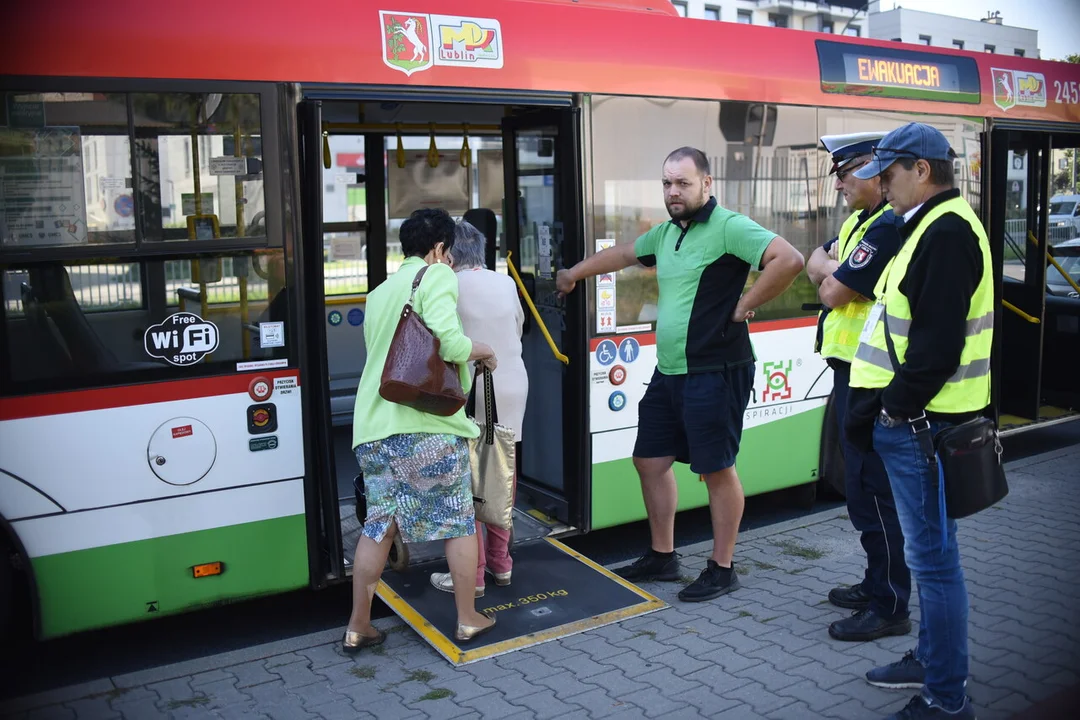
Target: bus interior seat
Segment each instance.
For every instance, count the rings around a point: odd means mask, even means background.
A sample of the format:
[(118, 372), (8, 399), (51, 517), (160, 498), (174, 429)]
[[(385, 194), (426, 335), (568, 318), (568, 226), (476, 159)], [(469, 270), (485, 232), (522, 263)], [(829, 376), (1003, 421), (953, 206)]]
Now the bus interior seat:
[(66, 345), (74, 366), (84, 372), (121, 370), (121, 364), (109, 348), (103, 343), (86, 317), (75, 296), (67, 269), (57, 263), (34, 268), (29, 271), (30, 284), (42, 306), (57, 328)]
[(466, 211), (462, 219), (470, 223), (482, 233), (487, 240), (485, 251), (485, 262), (488, 269), (495, 269), (498, 244), (496, 215), (492, 210), (484, 208), (476, 208)]
[[(32, 286), (24, 282), (20, 286), (20, 292), (28, 333), (27, 349), (33, 353), (29, 358), (29, 353), (17, 353), (18, 357), (25, 363), (29, 373), (20, 373), (20, 375), (49, 376), (60, 374), (67, 375), (73, 368), (71, 356), (49, 321), (47, 314)], [(17, 359), (12, 357), (13, 362)]]

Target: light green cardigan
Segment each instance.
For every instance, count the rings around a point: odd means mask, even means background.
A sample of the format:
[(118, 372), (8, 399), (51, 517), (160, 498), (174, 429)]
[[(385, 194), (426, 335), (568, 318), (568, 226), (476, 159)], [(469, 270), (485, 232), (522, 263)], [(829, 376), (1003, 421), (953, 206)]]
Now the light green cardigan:
[[(437, 416), (384, 400), (379, 393), (382, 371), (402, 310), (410, 295), (412, 282), (424, 263), (423, 258), (411, 257), (405, 260), (398, 271), (367, 296), (364, 336), (367, 353), (366, 364), (358, 387), (353, 417), (353, 447), (399, 434), (412, 433), (450, 434), (472, 439), (480, 434), (477, 425), (467, 417), (463, 409), (448, 417)], [(472, 352), (472, 341), (464, 335), (457, 311), (458, 279), (448, 265), (433, 264), (427, 270), (414, 298), (414, 309), (440, 342), (440, 355), (446, 362), (457, 363), (464, 391), (468, 394), (471, 384), (468, 359)]]

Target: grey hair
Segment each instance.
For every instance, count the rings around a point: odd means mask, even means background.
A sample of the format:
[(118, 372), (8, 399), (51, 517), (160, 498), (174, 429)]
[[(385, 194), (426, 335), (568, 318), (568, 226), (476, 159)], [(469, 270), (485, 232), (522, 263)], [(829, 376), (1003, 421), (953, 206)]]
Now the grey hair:
[(452, 250), (455, 270), (461, 270), (477, 268), (486, 268), (485, 257), (487, 239), (477, 228), (470, 223), (463, 220), (457, 223), (455, 230), (455, 240)]

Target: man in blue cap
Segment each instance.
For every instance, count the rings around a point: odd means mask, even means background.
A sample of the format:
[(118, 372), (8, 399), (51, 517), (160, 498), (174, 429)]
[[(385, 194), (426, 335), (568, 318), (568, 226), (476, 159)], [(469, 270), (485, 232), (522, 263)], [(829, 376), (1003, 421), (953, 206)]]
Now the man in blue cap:
[(844, 460), (844, 480), (849, 519), (859, 533), (868, 561), (862, 582), (851, 587), (836, 587), (827, 595), (831, 604), (856, 611), (849, 617), (833, 622), (828, 629), (831, 637), (845, 641), (869, 641), (891, 635), (904, 635), (911, 631), (908, 606), (911, 588), (910, 573), (904, 559), (903, 538), (887, 474), (879, 456), (872, 450), (864, 450), (847, 441), (844, 425), (849, 391), (850, 366), (857, 349), (860, 334), (875, 299), (874, 286), (902, 245), (898, 227), (900, 222), (882, 196), (879, 179), (861, 180), (852, 173), (871, 161), (871, 150), (884, 137), (884, 132), (823, 136), (820, 142), (832, 155), (835, 186), (853, 212), (841, 227), (838, 236), (813, 252), (807, 264), (807, 274), (817, 287), (824, 307), (820, 314), (816, 349), (833, 369), (833, 397)]
[(921, 614), (918, 645), (898, 662), (867, 672), (867, 680), (878, 687), (923, 689), (892, 720), (975, 718), (974, 710), (965, 690), (968, 673), (968, 597), (957, 544), (955, 521), (948, 519), (940, 491), (932, 438), (943, 429), (978, 416), (990, 405), (990, 360), (994, 320), (994, 296), (991, 252), (982, 222), (954, 186), (954, 152), (941, 132), (925, 124), (911, 123), (889, 133), (873, 151), (873, 160), (854, 174), (861, 179), (879, 178), (885, 196), (905, 223), (900, 231), (905, 243), (874, 290), (878, 300), (868, 316), (852, 366), (847, 428), (853, 441), (872, 444), (887, 469), (905, 542), (905, 558), (918, 584)]

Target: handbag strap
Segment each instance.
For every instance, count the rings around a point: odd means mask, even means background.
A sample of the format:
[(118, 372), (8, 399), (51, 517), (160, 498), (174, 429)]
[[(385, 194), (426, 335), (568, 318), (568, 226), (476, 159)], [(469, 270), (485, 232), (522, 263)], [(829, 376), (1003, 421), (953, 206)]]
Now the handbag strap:
[(413, 310), (413, 306), (416, 293), (421, 281), (429, 266), (426, 263), (417, 273), (412, 282), (410, 295), (408, 300), (403, 309), (403, 315), (407, 314)]
[[(478, 370), (482, 368), (485, 406), (485, 444), (494, 444), (494, 427), (498, 422), (498, 417), (492, 371), (478, 362)], [(475, 418), (475, 408), (476, 390), (479, 379), (478, 377), (470, 390), (466, 405), (466, 414)]]

